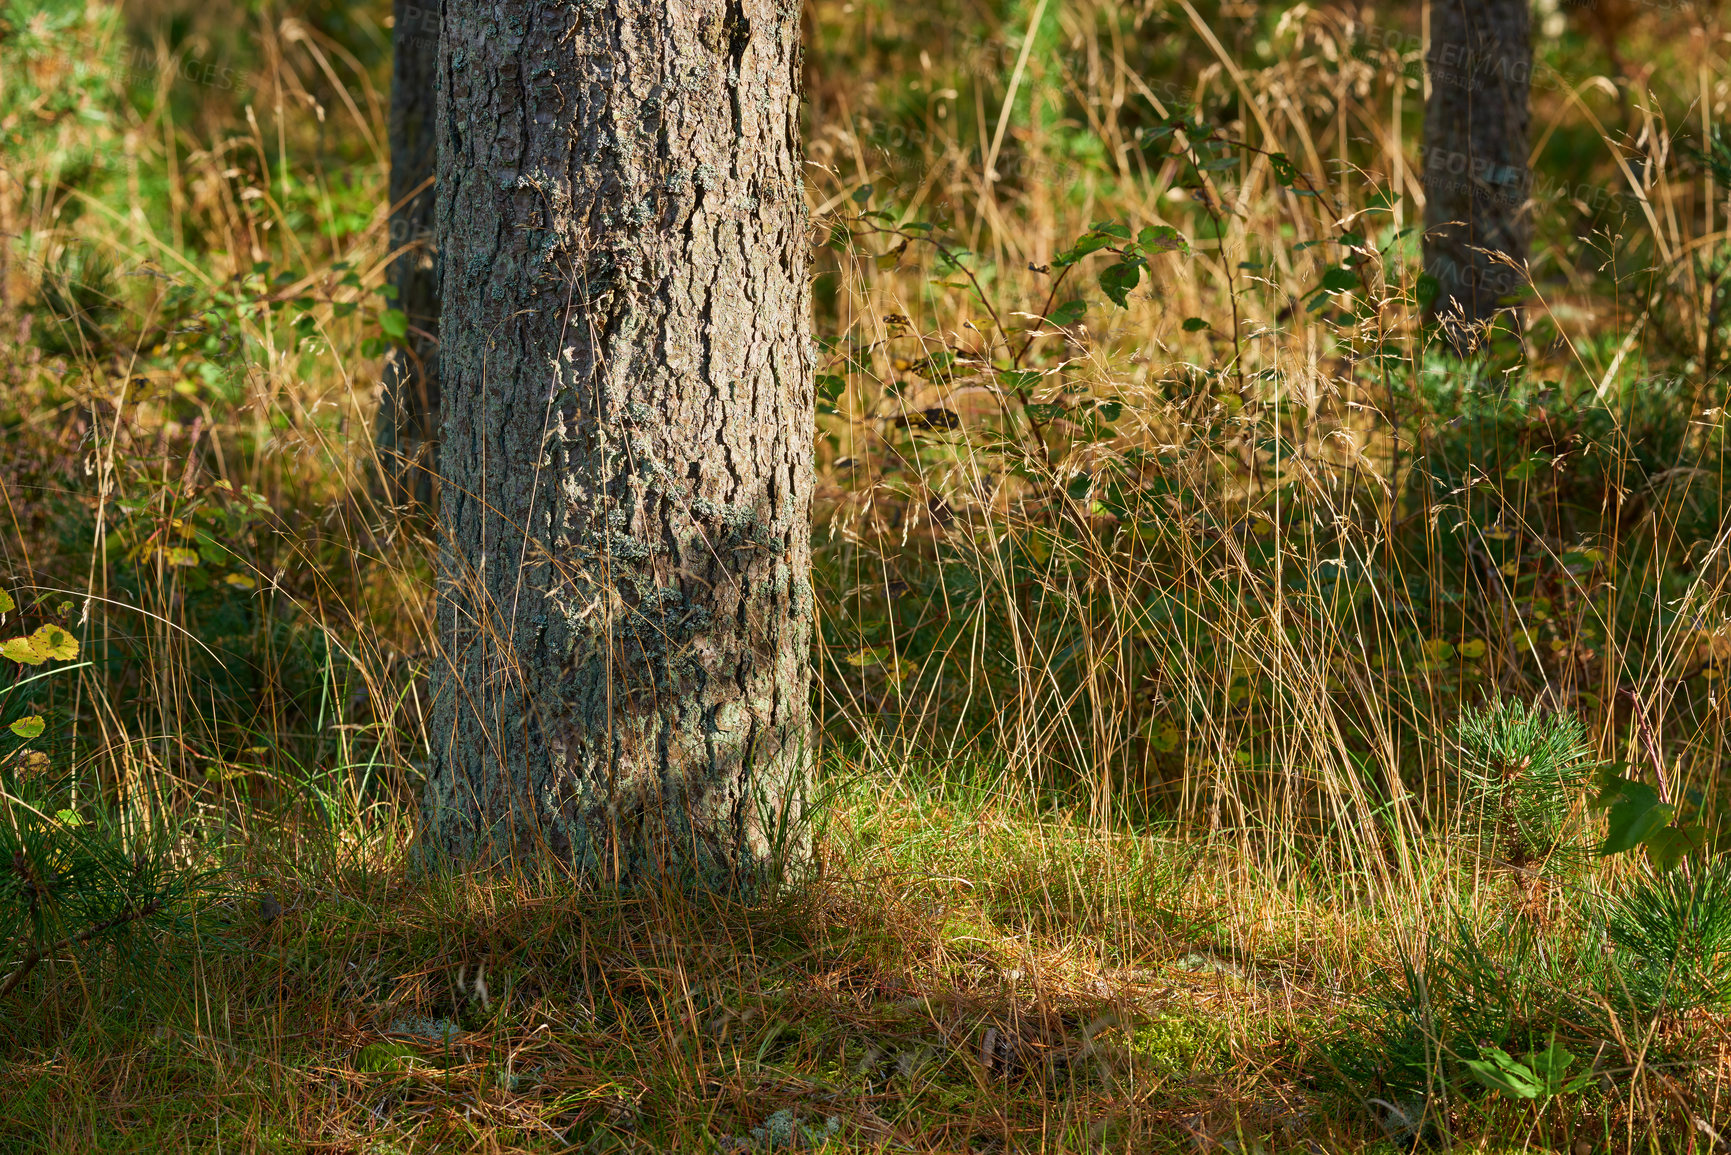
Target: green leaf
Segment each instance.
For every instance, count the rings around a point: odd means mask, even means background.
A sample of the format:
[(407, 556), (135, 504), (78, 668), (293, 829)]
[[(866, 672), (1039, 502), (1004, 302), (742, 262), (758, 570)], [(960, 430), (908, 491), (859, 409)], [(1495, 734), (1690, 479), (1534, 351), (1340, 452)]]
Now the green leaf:
[(1120, 307), (1126, 307), (1128, 294), (1139, 282), (1140, 274), (1140, 264), (1136, 261), (1126, 260), (1103, 268), (1099, 275), (1099, 281), (1102, 289), (1109, 298)]
[(1323, 279), (1322, 286), (1324, 290), (1333, 292), (1357, 290), (1360, 286), (1359, 278), (1351, 271), (1340, 267), (1336, 267), (1328, 270)]
[(1162, 225), (1145, 227), (1137, 234), (1137, 243), (1148, 253), (1161, 253), (1175, 251), (1189, 252), (1188, 243), (1175, 227)]
[(406, 338), (408, 330), (408, 319), (406, 313), (395, 309), (390, 309), (383, 312), (380, 316), (380, 327), (387, 337), (400, 341)]
[(1290, 188), (1299, 179), (1299, 173), (1296, 167), (1284, 153), (1272, 153), (1268, 158), (1276, 181), (1284, 187)]
[(1657, 792), (1645, 783), (1623, 778), (1612, 778), (1594, 805), (1600, 807), (1609, 806), (1607, 836), (1598, 853), (1603, 856), (1626, 852), (1643, 843), (1657, 831), (1669, 823), (1674, 813), (1673, 807), (1660, 801)]
[(873, 194), (873, 185), (869, 184), (864, 184), (854, 191), (852, 195), (852, 200), (859, 205), (865, 205), (870, 199)]
[(17, 719), (12, 722), (9, 727), (14, 734), (23, 739), (30, 740), (39, 737), (45, 730), (44, 720), (39, 716), (33, 715)]
[(1096, 230), (1085, 234), (1069, 249), (1054, 256), (1051, 262), (1052, 267), (1061, 268), (1075, 264), (1085, 257), (1110, 245), (1115, 238)]
[(1032, 403), (1025, 406), (1024, 410), (1030, 421), (1043, 424), (1066, 415), (1067, 411), (1062, 405), (1043, 403)]
[(1575, 1057), (1561, 1045), (1554, 1041), (1543, 1052), (1532, 1052), (1527, 1057), (1527, 1065), (1550, 1086), (1557, 1086), (1568, 1069), (1574, 1063)]
[(1701, 849), (1705, 843), (1706, 830), (1702, 825), (1693, 824), (1685, 826), (1664, 826), (1655, 831), (1645, 839), (1645, 845), (1648, 856), (1655, 866), (1664, 871), (1675, 869), (1689, 852)]
[(1123, 406), (1120, 401), (1101, 401), (1096, 406), (1096, 410), (1104, 421), (1115, 422), (1121, 414)]
[(1518, 1099), (1535, 1099), (1545, 1091), (1545, 1087), (1531, 1069), (1499, 1048), (1492, 1047), (1486, 1051), (1488, 1060), (1464, 1060), (1463, 1064), (1477, 1081), (1490, 1088)]
[(1051, 323), (1061, 326), (1073, 325), (1082, 319), (1087, 310), (1087, 302), (1080, 299), (1065, 302), (1056, 307), (1047, 318)]
[(834, 401), (846, 389), (846, 380), (843, 376), (832, 374), (818, 374), (816, 378), (816, 386), (818, 394), (825, 400)]
[(1200, 317), (1189, 317), (1182, 324), (1182, 328), (1184, 332), (1197, 332), (1210, 328), (1209, 322)]
[(1092, 488), (1093, 480), (1090, 474), (1084, 473), (1079, 473), (1069, 481), (1066, 487), (1066, 492), (1069, 497), (1078, 501), (1083, 500)]
[(0, 614), (4, 614), (12, 611), (16, 607), (16, 603), (7, 591), (0, 589)]

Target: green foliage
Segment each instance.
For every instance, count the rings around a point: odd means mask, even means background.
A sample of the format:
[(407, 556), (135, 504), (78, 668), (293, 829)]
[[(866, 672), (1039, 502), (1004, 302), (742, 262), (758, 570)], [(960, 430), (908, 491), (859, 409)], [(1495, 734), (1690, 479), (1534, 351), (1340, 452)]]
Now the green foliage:
[(1518, 866), (1567, 860), (1584, 801), (1583, 793), (1593, 767), (1583, 728), (1574, 716), (1548, 713), (1517, 701), (1498, 699), (1484, 707), (1465, 712), (1457, 723), (1455, 733), (1466, 811), (1475, 828), (1482, 854)]
[(1569, 1078), (1568, 1073), (1575, 1063), (1575, 1056), (1553, 1040), (1543, 1051), (1530, 1051), (1519, 1061), (1498, 1047), (1486, 1047), (1483, 1059), (1463, 1060), (1463, 1066), (1476, 1079), (1487, 1087), (1516, 1099), (1550, 1099), (1558, 1095), (1576, 1093), (1591, 1085), (1594, 1080), (1590, 1073)]
[(1618, 972), (1625, 992), (1640, 1012), (1666, 1011), (1681, 1012), (1700, 1007), (1721, 1008), (1731, 1004), (1731, 859), (1721, 858), (1691, 870), (1642, 875), (1626, 887), (1613, 892), (1605, 902), (1609, 936), (1617, 948)]
[(0, 995), (9, 994), (42, 962), (70, 950), (83, 959), (100, 958), (100, 947), (117, 946), (112, 958), (123, 967), (147, 964), (151, 940), (143, 931), (179, 929), (196, 902), (210, 896), (212, 877), (176, 862), (174, 841), (162, 831), (146, 831), (108, 812), (73, 809), (65, 785), (56, 788), (41, 774), (24, 772), (32, 763), (16, 759), (4, 785), (4, 813), (0, 817), (0, 954), (8, 971), (0, 981)]

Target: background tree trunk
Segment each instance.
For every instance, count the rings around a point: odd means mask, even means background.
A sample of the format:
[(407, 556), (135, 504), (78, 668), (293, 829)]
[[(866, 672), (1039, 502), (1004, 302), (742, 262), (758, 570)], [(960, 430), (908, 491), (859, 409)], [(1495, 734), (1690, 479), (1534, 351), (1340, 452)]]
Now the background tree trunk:
[(1458, 350), (1470, 346), (1503, 299), (1518, 292), (1527, 282), (1526, 262), (1529, 227), (1525, 206), (1530, 185), (1527, 161), (1531, 57), (1528, 0), (1432, 0), (1427, 65), (1432, 88), (1425, 111), (1423, 172), (1426, 199), (1424, 252), (1426, 273), (1436, 284), (1430, 310)]
[(380, 467), (379, 496), (393, 505), (430, 506), (434, 492), (440, 407), (438, 366), (439, 290), (435, 243), (436, 103), (439, 34), (442, 0), (394, 0), (393, 67), (389, 135), (391, 162), (389, 194), (392, 207), (389, 242), (395, 256), (388, 277), (398, 292), (393, 306), (408, 315), (408, 337), (387, 356), (375, 432), (375, 444)]
[(457, 857), (553, 854), (603, 878), (620, 879), (671, 868), (726, 875), (759, 861), (797, 820), (808, 764), (808, 666), (812, 613), (809, 540), (813, 426), (807, 232), (798, 141), (798, 3), (794, 0), (597, 0), (577, 5), (501, 0), (447, 9), (441, 60), (439, 241), (444, 273), (441, 368), (446, 414), (441, 452), (440, 670), (435, 679), (431, 765), (423, 803), (423, 836), (432, 848)]

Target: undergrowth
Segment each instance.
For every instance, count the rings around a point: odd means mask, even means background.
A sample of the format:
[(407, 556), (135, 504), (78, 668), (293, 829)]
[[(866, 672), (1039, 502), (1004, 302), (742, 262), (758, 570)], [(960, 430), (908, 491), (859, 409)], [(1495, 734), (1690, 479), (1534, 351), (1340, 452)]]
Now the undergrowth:
[(816, 558), (819, 760), (812, 856), (751, 897), (602, 891), (559, 876), (432, 875), (409, 865), (432, 662), (430, 519), (378, 504), (368, 435), (384, 353), (406, 330), (386, 291), (388, 16), (381, 6), (215, 0), (198, 8), (43, 0), (0, 8), (0, 788), (1, 1146), (21, 1150), (685, 1151), (1708, 1150), (1731, 1125), (1722, 1090), (1731, 979), (1731, 899), (1718, 819), (1725, 768), (1723, 677), (1731, 656), (1725, 492), (1725, 30), (1716, 5), (1651, 6), (1610, 34), (1601, 7), (1540, 5), (1529, 290), (1464, 359), (1443, 352), (1426, 326), (1418, 238), (1423, 51), (1416, 11), (1210, 3), (807, 4), (805, 108), (819, 354)]

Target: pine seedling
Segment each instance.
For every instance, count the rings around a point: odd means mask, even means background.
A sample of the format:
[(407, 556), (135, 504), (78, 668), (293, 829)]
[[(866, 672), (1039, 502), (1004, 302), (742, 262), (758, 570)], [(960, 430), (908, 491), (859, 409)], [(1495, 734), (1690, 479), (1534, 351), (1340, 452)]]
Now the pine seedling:
[(166, 838), (146, 835), (131, 837), (106, 816), (88, 817), (74, 810), (55, 806), (50, 793), (27, 792), (26, 796), (10, 793), (0, 820), (0, 999), (7, 997), (42, 961), (116, 940), (141, 924), (167, 924), (208, 881), (206, 875), (176, 865)]
[(1475, 826), (1480, 851), (1493, 861), (1523, 869), (1582, 857), (1577, 836), (1582, 799), (1594, 764), (1581, 722), (1571, 715), (1551, 714), (1519, 701), (1500, 699), (1463, 714), (1456, 727), (1467, 820)]
[(1676, 1011), (1731, 1005), (1731, 860), (1720, 859), (1689, 871), (1672, 871), (1644, 876), (1607, 902), (1608, 935), (1618, 949), (1617, 962), (1626, 991), (1641, 1011), (1667, 1010)]

